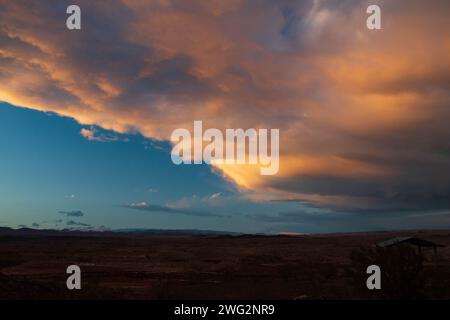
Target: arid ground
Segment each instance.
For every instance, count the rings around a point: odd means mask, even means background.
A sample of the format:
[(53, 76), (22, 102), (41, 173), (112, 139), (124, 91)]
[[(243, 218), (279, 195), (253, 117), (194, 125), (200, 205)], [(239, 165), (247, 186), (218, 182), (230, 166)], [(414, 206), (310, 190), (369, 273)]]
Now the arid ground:
[[(173, 236), (142, 234), (47, 232), (21, 232), (9, 230), (0, 232), (0, 299), (356, 299), (387, 298), (379, 294), (373, 294), (365, 288), (365, 270), (356, 270), (350, 254), (361, 247), (372, 248), (377, 242), (400, 236), (414, 236), (444, 245), (435, 256), (432, 250), (424, 250), (424, 265), (420, 272), (427, 275), (427, 280), (422, 283), (417, 291), (421, 298), (438, 299), (449, 299), (450, 267), (450, 231), (387, 232), (293, 236)], [(69, 291), (66, 287), (66, 267), (73, 264), (79, 265), (82, 271), (82, 290)], [(363, 279), (360, 284), (355, 273), (359, 272)], [(386, 279), (382, 279), (382, 284), (387, 286)]]

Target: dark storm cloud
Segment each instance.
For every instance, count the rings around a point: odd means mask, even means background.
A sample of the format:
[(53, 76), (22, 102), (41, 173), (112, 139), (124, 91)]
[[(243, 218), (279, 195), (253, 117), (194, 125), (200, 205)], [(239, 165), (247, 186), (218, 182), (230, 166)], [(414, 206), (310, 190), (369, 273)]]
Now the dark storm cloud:
[(381, 213), (377, 212), (342, 213), (321, 211), (298, 210), (298, 211), (281, 212), (275, 215), (264, 215), (260, 214), (248, 215), (249, 218), (262, 222), (266, 222), (278, 227), (274, 229), (285, 229), (296, 225), (296, 230), (307, 230), (311, 232), (319, 232), (323, 233), (336, 232), (342, 232), (342, 230), (353, 231), (372, 231), (376, 230), (380, 231), (398, 229), (416, 229), (419, 225), (421, 229), (433, 229), (440, 228), (445, 229), (450, 227), (450, 211), (446, 210), (442, 211), (420, 211), (396, 212), (394, 211)]

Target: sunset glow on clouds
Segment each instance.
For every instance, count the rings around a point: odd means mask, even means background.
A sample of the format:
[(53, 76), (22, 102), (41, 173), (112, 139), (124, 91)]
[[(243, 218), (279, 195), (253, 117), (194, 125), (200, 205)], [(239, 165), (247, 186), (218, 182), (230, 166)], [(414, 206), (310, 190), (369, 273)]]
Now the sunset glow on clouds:
[[(71, 2), (0, 0), (0, 100), (18, 106), (53, 112), (76, 119), (80, 124), (127, 133), (138, 132), (149, 138), (167, 141), (175, 128), (191, 128), (194, 120), (202, 120), (205, 126), (216, 128), (280, 128), (280, 172), (274, 176), (261, 176), (257, 167), (237, 165), (218, 165), (212, 168), (236, 184), (243, 198), (255, 201), (301, 201), (313, 206), (341, 211), (433, 210), (450, 208), (450, 44), (450, 4), (447, 0), (375, 1), (342, 0), (278, 1), (211, 0), (207, 1), (164, 0), (144, 1), (137, 0), (75, 1), (82, 9), (83, 25), (81, 31), (68, 31), (65, 27), (65, 9)], [(367, 5), (373, 3), (380, 5), (383, 13), (383, 30), (370, 32), (365, 26)], [(90, 140), (100, 139), (94, 129), (85, 129), (80, 133)]]

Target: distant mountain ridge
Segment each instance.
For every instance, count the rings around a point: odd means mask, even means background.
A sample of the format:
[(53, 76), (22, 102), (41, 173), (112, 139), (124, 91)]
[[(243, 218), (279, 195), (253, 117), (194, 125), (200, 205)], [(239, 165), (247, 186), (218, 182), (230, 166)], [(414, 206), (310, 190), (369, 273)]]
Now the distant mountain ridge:
[(100, 236), (133, 234), (138, 235), (157, 235), (180, 236), (221, 236), (226, 235), (235, 236), (242, 235), (242, 233), (223, 231), (188, 229), (157, 229), (135, 228), (127, 228), (104, 231), (86, 230), (79, 230), (65, 229), (61, 230), (47, 229), (41, 229), (23, 228), (15, 229), (7, 227), (0, 227), (0, 236)]
[(157, 229), (135, 228), (125, 228), (121, 229), (116, 229), (112, 232), (124, 233), (145, 234), (155, 234), (176, 235), (241, 235), (242, 233), (235, 232), (221, 231), (208, 230), (190, 229)]

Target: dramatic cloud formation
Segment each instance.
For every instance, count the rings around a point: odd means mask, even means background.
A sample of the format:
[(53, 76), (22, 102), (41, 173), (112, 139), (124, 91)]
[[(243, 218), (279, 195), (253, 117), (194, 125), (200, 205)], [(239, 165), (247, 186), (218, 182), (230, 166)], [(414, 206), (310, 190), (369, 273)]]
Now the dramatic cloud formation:
[(68, 217), (80, 217), (84, 216), (84, 213), (81, 211), (59, 211), (59, 213), (67, 216)]
[[(79, 0), (83, 14), (82, 31), (68, 31), (65, 27), (65, 10), (71, 1), (47, 1), (1, 0), (0, 5), (0, 99), (16, 105), (53, 112), (72, 117), (86, 125), (95, 125), (122, 133), (138, 131), (148, 137), (165, 140), (176, 127), (191, 128), (193, 120), (203, 120), (205, 126), (219, 128), (280, 128), (281, 148), (280, 173), (273, 177), (261, 177), (258, 169), (252, 166), (222, 165), (215, 168), (239, 186), (246, 197), (256, 200), (276, 199), (305, 202), (314, 206), (350, 211), (440, 209), (450, 207), (450, 64), (450, 2), (446, 0), (369, 1), (381, 5), (383, 14), (383, 31), (370, 31), (365, 28), (367, 0), (260, 0), (191, 0), (111, 0), (106, 2)], [(190, 214), (161, 206), (148, 205), (137, 209)], [(89, 139), (96, 140), (95, 132), (85, 128), (81, 133)]]

